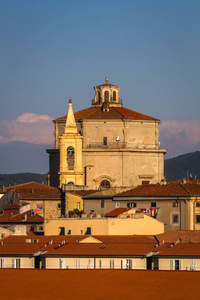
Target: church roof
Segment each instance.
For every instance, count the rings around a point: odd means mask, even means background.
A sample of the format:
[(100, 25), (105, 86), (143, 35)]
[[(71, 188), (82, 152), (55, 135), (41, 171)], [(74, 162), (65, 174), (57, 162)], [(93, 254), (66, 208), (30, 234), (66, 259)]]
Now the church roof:
[[(79, 111), (74, 113), (74, 116), (76, 120), (85, 119), (94, 119), (98, 120), (105, 119), (123, 119), (142, 120), (148, 120), (159, 121), (159, 119), (154, 118), (126, 108), (122, 107), (111, 107), (110, 106), (109, 111), (104, 112), (101, 107), (91, 107)], [(67, 115), (62, 117), (61, 117), (54, 120), (55, 121), (65, 121), (67, 117)]]

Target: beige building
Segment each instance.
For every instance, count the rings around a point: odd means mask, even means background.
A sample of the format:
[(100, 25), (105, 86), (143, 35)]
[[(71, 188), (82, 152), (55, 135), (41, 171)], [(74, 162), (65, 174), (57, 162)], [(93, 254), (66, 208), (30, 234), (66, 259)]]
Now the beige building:
[(159, 142), (159, 120), (155, 118), (133, 111), (122, 106), (122, 101), (119, 96), (120, 87), (109, 83), (106, 77), (106, 83), (95, 87), (95, 96), (92, 102), (92, 107), (79, 111), (73, 114), (71, 99), (70, 101), (68, 115), (54, 120), (55, 130), (55, 142), (54, 149), (48, 150), (50, 158), (50, 181), (52, 186), (61, 186), (65, 184), (85, 185), (92, 189), (97, 189), (101, 187), (128, 186), (135, 186), (144, 183), (156, 183), (164, 178), (164, 159), (165, 149), (160, 149)]
[(19, 201), (28, 202), (30, 205), (30, 209), (32, 210), (40, 216), (44, 218), (57, 218), (61, 216), (61, 212), (62, 196), (62, 192), (57, 188), (45, 185), (40, 183), (34, 182), (25, 183), (5, 188), (4, 194), (1, 198), (0, 205), (0, 211), (4, 211), (2, 209), (8, 205), (13, 204)]
[(44, 224), (44, 233), (46, 236), (63, 234), (76, 235), (132, 235), (154, 235), (159, 234), (164, 232), (164, 223), (160, 222), (153, 218), (142, 213), (137, 213), (135, 209), (126, 208), (122, 209), (118, 208), (106, 215), (108, 216), (103, 218), (100, 216), (93, 217), (92, 215), (80, 218), (73, 218), (45, 219)]
[(97, 192), (83, 197), (84, 201), (84, 210), (87, 214), (91, 212), (98, 214), (104, 215), (111, 210), (118, 208), (132, 207), (153, 217), (165, 224), (165, 231), (180, 230), (200, 230), (200, 185), (198, 181), (190, 182), (183, 182), (178, 181), (170, 183), (162, 182), (157, 184), (141, 185), (123, 192), (117, 192), (113, 195), (109, 189)]

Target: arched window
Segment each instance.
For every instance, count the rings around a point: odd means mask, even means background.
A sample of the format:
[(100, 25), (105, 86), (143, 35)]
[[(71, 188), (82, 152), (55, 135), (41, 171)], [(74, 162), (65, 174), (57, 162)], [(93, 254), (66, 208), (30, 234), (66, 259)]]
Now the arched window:
[(71, 186), (75, 184), (72, 182), (68, 182), (68, 185), (72, 185)]
[(103, 180), (102, 182), (101, 180), (100, 187), (105, 188), (110, 188), (111, 186), (110, 187), (110, 182), (107, 180)]
[(109, 99), (109, 92), (107, 91), (105, 91), (104, 96), (104, 101), (107, 101), (108, 103)]
[(113, 101), (116, 101), (116, 91), (114, 91), (113, 94)]
[(98, 102), (100, 102), (101, 98), (100, 91), (98, 91)]
[(70, 147), (67, 148), (67, 160), (68, 170), (74, 170), (74, 148), (70, 146)]

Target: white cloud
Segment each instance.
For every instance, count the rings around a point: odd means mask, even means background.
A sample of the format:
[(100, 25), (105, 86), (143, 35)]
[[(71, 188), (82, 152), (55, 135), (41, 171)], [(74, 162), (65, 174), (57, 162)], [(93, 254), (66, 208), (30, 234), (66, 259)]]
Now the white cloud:
[(53, 144), (54, 140), (53, 133), (53, 127), (52, 118), (47, 115), (40, 115), (29, 113), (25, 113), (20, 116), (15, 120), (8, 121), (7, 120), (0, 122), (0, 142), (7, 143), (15, 141), (19, 141), (24, 142), (35, 144)]
[(161, 147), (167, 148), (168, 152), (168, 157), (172, 157), (189, 152), (200, 150), (200, 120), (166, 120), (160, 123), (160, 137)]

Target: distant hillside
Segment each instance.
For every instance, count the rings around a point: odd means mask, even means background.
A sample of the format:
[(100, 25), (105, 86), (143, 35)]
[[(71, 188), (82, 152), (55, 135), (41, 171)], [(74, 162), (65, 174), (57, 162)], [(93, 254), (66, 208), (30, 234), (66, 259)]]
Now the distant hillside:
[(34, 181), (41, 183), (46, 181), (46, 174), (28, 173), (19, 173), (15, 174), (0, 174), (0, 188), (4, 187), (2, 186), (8, 187), (10, 184), (11, 186), (14, 185), (19, 184), (27, 182)]
[(165, 167), (165, 177), (167, 181), (172, 180), (174, 180), (186, 178), (186, 180), (190, 173), (193, 177), (193, 180), (196, 175), (198, 180), (200, 177), (200, 151), (196, 151), (196, 152), (184, 154), (174, 158), (170, 159), (166, 159), (164, 163)]
[[(196, 151), (198, 152), (189, 153), (170, 159), (166, 159), (164, 163), (165, 167), (165, 177), (167, 181), (172, 180), (187, 178), (191, 173), (194, 179), (195, 174), (199, 180), (200, 178), (200, 151)], [(19, 173), (15, 174), (0, 174), (0, 187), (1, 189), (3, 185), (7, 187), (7, 186), (12, 185), (33, 181), (40, 182), (38, 183), (46, 182), (46, 174), (28, 173)]]

